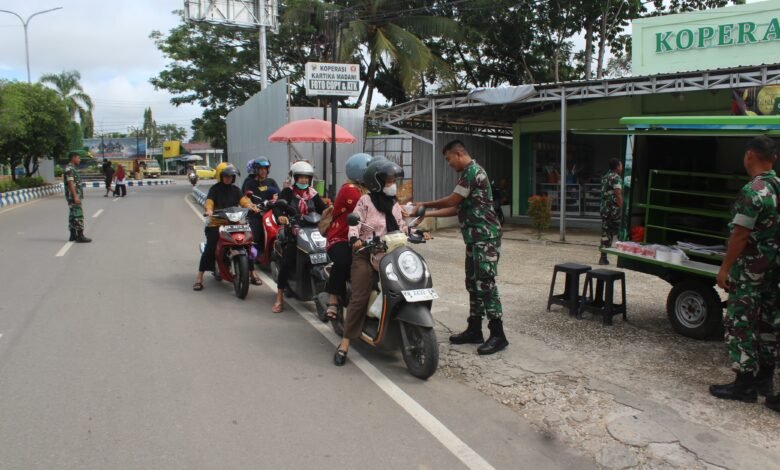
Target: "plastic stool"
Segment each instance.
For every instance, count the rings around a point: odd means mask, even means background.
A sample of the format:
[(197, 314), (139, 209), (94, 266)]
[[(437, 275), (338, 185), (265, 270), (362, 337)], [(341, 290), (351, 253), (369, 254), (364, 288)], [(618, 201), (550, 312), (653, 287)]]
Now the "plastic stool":
[[(570, 315), (579, 317), (579, 300), (578, 296), (580, 275), (591, 270), (590, 266), (574, 263), (563, 263), (555, 265), (548, 298), (547, 310), (549, 311), (552, 304), (561, 305), (568, 308)], [(560, 294), (554, 294), (556, 280), (558, 272), (562, 272), (566, 274), (564, 291)]]
[[(612, 316), (622, 314), (624, 322), (627, 320), (626, 305), (626, 295), (625, 276), (624, 272), (606, 269), (595, 269), (587, 272), (582, 295), (582, 303), (580, 307), (580, 313), (588, 312), (600, 314), (604, 325), (613, 325)], [(621, 280), (622, 292), (622, 304), (614, 304), (614, 285), (617, 280)], [(596, 280), (595, 294), (594, 296), (593, 281)]]

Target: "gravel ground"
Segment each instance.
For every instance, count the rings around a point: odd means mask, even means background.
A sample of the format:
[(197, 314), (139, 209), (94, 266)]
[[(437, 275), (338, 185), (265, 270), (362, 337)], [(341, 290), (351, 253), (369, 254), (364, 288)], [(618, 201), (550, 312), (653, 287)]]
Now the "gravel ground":
[(780, 414), (764, 408), (762, 398), (757, 405), (716, 400), (707, 391), (709, 384), (730, 382), (733, 378), (722, 341), (694, 341), (677, 334), (666, 318), (665, 304), (671, 285), (653, 276), (627, 271), (628, 323), (615, 316), (614, 326), (603, 326), (598, 318), (587, 315), (581, 320), (570, 317), (565, 309), (554, 306), (550, 312), (546, 312), (546, 302), (553, 265), (563, 262), (596, 263), (598, 235), (584, 230), (567, 232), (568, 243), (557, 243), (558, 234), (551, 231), (545, 234), (546, 245), (528, 242), (534, 235), (529, 229), (516, 227), (505, 232), (499, 271), (499, 286), (505, 313), (505, 326), (510, 342), (531, 338), (541, 343), (539, 355), (553, 355), (564, 360), (567, 372), (529, 368), (525, 357), (509, 360), (510, 355), (504, 353), (488, 358), (477, 357), (471, 348), (449, 345), (446, 340), (449, 330), (460, 330), (466, 323), (468, 296), (463, 287), (463, 243), (457, 230), (449, 229), (437, 232), (433, 241), (418, 248), (428, 261), (440, 299), (436, 301), (434, 311), (441, 324), (441, 373), (471, 384), (525, 416), (541, 430), (566, 440), (607, 467), (663, 467), (708, 468), (708, 464), (675, 442), (628, 442), (607, 424), (623, 416), (637, 415), (636, 411), (615, 399), (614, 395), (593, 387), (593, 380), (614, 385), (635, 395), (671, 408), (685, 420), (717, 430), (731, 438), (763, 448), (780, 456)]

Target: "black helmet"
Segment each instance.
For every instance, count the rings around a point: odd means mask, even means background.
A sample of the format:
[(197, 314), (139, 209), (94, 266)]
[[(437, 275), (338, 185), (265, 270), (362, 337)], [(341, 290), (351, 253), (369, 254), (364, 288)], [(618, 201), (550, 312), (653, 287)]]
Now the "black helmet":
[(221, 181), (222, 176), (232, 176), (233, 178), (233, 183), (235, 183), (236, 178), (239, 174), (239, 173), (235, 166), (229, 163), (222, 170), (220, 174), (220, 181), (219, 179), (220, 183)]
[(367, 189), (371, 192), (378, 192), (382, 191), (389, 176), (393, 175), (397, 179), (404, 177), (404, 171), (398, 164), (386, 159), (373, 159), (366, 169), (363, 177), (363, 181)]

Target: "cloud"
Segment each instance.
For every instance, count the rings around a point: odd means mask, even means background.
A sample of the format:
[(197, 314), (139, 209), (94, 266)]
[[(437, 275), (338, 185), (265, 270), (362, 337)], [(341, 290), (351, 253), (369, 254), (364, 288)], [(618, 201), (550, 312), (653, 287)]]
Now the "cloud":
[[(149, 35), (154, 29), (165, 33), (180, 23), (180, 18), (170, 13), (183, 7), (182, 0), (136, 0), (128, 2), (97, 0), (10, 0), (0, 3), (0, 9), (14, 11), (26, 19), (32, 13), (60, 6), (64, 9), (36, 16), (30, 21), (28, 29), (31, 76), (34, 82), (44, 73), (57, 73), (67, 70), (78, 70), (82, 77), (82, 85), (95, 102), (95, 123), (111, 130), (121, 130), (130, 125), (141, 125), (144, 107), (152, 106), (154, 119), (159, 123), (173, 123), (189, 129), (191, 120), (201, 115), (201, 108), (194, 106), (175, 107), (169, 103), (171, 95), (163, 91), (155, 91), (148, 80), (164, 69), (167, 60), (157, 49)], [(26, 72), (23, 29), (20, 20), (9, 14), (0, 14), (0, 79), (26, 80)]]

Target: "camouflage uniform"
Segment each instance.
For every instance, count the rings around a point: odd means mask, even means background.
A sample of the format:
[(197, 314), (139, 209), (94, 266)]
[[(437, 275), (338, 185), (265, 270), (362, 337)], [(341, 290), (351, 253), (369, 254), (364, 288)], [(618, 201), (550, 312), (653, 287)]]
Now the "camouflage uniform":
[(75, 187), (79, 200), (83, 200), (83, 189), (81, 185), (81, 178), (74, 164), (68, 163), (65, 168), (63, 174), (63, 179), (66, 199), (69, 207), (69, 214), (68, 223), (70, 231), (83, 232), (84, 228), (84, 222), (83, 209), (81, 204), (74, 204), (73, 196), (68, 188), (68, 182), (72, 181)]
[(773, 171), (768, 171), (754, 178), (741, 189), (732, 208), (733, 221), (729, 224), (731, 230), (737, 225), (752, 230), (743, 252), (729, 271), (727, 312), (724, 321), (726, 329), (725, 337), (733, 370), (739, 372), (754, 372), (759, 363), (769, 366), (774, 365), (777, 348), (777, 333), (780, 329), (780, 306), (778, 302), (778, 278), (780, 222), (778, 214), (778, 195), (780, 191), (780, 182)]
[(610, 170), (601, 178), (601, 199), (600, 212), (602, 221), (601, 238), (600, 248), (606, 248), (611, 247), (614, 238), (617, 234), (619, 230), (621, 221), (621, 209), (617, 203), (617, 199), (614, 192), (615, 189), (622, 189), (622, 181), (620, 175)]
[(465, 263), (466, 279), (466, 286), (470, 299), (470, 316), (482, 318), (486, 315), (490, 319), (500, 319), (502, 315), (502, 307), (498, 290), (495, 281), (500, 254), (500, 244), (501, 228), (493, 205), (492, 190), (486, 173), (483, 168), (473, 160), (463, 171), (453, 192), (465, 198), (456, 209), (463, 238), (466, 245), (466, 259)]

